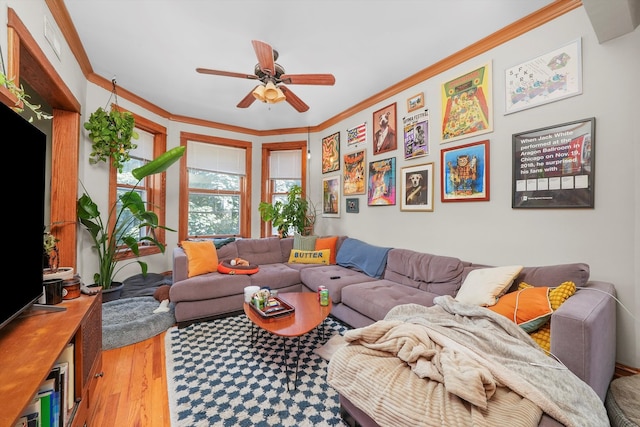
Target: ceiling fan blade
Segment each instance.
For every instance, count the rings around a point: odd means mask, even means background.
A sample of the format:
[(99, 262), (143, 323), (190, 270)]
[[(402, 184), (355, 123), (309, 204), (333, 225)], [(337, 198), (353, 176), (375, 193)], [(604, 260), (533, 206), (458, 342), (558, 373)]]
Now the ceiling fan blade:
[(237, 108), (248, 108), (256, 99), (253, 94), (253, 91), (259, 86), (257, 86), (249, 92), (237, 105)]
[(335, 85), (335, 77), (331, 74), (284, 74), (279, 78), (283, 83), (290, 84), (313, 85)]
[(270, 76), (275, 75), (275, 64), (273, 51), (272, 46), (264, 42), (257, 40), (252, 40), (253, 47), (257, 57), (259, 66), (262, 72)]
[(290, 89), (283, 85), (278, 86), (282, 91), (286, 97), (286, 101), (299, 112), (304, 112), (308, 110), (309, 106), (293, 93)]
[(250, 74), (246, 74), (240, 73), (217, 70), (202, 68), (196, 68), (196, 71), (199, 73), (215, 75), (230, 77), (244, 78), (249, 79), (258, 79), (258, 76)]

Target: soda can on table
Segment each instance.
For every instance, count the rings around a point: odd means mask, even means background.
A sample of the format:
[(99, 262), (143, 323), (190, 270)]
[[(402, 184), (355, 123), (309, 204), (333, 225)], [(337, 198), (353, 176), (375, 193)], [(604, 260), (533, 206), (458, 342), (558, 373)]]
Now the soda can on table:
[(322, 285), (319, 285), (317, 289), (317, 297), (318, 301), (320, 301), (321, 291), (326, 289), (326, 286)]
[(328, 306), (329, 304), (329, 291), (325, 288), (320, 291), (320, 305), (323, 306)]

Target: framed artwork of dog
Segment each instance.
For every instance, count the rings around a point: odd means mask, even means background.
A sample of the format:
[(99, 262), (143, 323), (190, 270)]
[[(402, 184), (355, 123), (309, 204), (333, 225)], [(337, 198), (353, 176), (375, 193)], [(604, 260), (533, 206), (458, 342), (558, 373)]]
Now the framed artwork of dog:
[(396, 102), (373, 113), (373, 154), (375, 155), (395, 150), (397, 149)]
[(425, 211), (432, 212), (434, 209), (434, 162), (401, 168), (401, 202), (400, 207), (401, 211)]
[(489, 139), (452, 148), (441, 150), (441, 202), (489, 201), (489, 188), (490, 184), (489, 173)]

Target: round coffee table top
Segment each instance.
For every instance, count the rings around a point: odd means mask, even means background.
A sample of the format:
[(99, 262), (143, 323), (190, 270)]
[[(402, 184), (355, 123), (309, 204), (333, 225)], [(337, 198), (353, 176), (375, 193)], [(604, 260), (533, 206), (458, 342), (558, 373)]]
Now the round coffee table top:
[(248, 303), (244, 303), (244, 312), (255, 325), (267, 331), (276, 335), (288, 337), (295, 337), (303, 335), (314, 329), (322, 323), (330, 313), (332, 306), (331, 299), (328, 306), (321, 306), (316, 292), (291, 292), (289, 293), (279, 293), (278, 297), (294, 307), (295, 311), (291, 314), (282, 317), (270, 318), (264, 318), (257, 313)]

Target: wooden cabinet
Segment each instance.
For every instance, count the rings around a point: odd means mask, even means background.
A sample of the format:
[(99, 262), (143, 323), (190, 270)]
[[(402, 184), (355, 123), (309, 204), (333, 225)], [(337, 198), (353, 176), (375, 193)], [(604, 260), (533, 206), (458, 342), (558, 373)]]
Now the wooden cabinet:
[(76, 403), (71, 413), (70, 426), (89, 425), (90, 409), (97, 383), (102, 375), (102, 305), (101, 294), (94, 296), (83, 296), (72, 300), (66, 300), (53, 307), (66, 307), (65, 311), (30, 310), (0, 330), (0, 399), (3, 409), (0, 413), (0, 426), (13, 427), (23, 410), (35, 395), (40, 384), (47, 376), (68, 342), (74, 342), (74, 374), (75, 378), (74, 391)]

